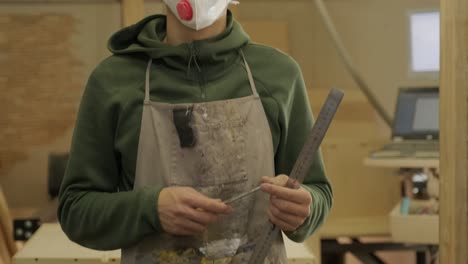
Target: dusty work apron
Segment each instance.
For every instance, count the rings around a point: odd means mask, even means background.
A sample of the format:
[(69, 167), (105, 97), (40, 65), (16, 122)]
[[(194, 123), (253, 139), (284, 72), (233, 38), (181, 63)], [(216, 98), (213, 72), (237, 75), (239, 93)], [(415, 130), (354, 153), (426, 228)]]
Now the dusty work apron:
[[(274, 175), (274, 155), (270, 128), (250, 70), (242, 52), (240, 51), (253, 95), (245, 97), (214, 102), (174, 104), (155, 102), (150, 101), (150, 71), (153, 61), (149, 61), (146, 74), (145, 93), (137, 160), (134, 189), (153, 185), (164, 186), (190, 186), (209, 197), (224, 200), (258, 186), (261, 181), (261, 177)], [(184, 263), (247, 263), (257, 242), (260, 232), (264, 232), (268, 226), (268, 218), (266, 212), (270, 197), (261, 191), (257, 193), (233, 203), (234, 213), (219, 218), (219, 222), (208, 226), (207, 231), (199, 236), (176, 236), (163, 232), (148, 236), (134, 246), (122, 250), (122, 264)], [(281, 235), (275, 243), (265, 263), (286, 263), (286, 255)]]

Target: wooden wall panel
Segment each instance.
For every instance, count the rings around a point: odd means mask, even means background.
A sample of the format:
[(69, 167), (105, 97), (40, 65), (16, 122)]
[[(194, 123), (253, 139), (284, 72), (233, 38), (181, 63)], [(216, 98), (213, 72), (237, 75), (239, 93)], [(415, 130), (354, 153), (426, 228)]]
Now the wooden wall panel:
[[(26, 161), (29, 157), (28, 151), (36, 147), (51, 144), (70, 130), (73, 126), (77, 109), (76, 106), (81, 96), (84, 83), (82, 76), (82, 67), (83, 63), (73, 50), (72, 43), (73, 36), (77, 29), (78, 20), (71, 15), (61, 14), (0, 14), (0, 56), (3, 60), (0, 64), (0, 93), (5, 96), (0, 97), (0, 110), (3, 114), (0, 119), (0, 176), (4, 176), (11, 172), (18, 163)], [(24, 187), (29, 185), (33, 194), (41, 192), (45, 195), (47, 189), (32, 185), (38, 178), (38, 172), (33, 169), (29, 176), (31, 180), (22, 182), (22, 176), (16, 178), (16, 184), (10, 185), (5, 190), (12, 205), (17, 203), (11, 198), (23, 195)], [(0, 184), (7, 178), (2, 178)], [(16, 189), (16, 194), (10, 191)]]
[[(358, 141), (376, 141), (388, 140), (390, 137), (390, 132), (387, 126), (379, 117), (362, 92), (356, 89), (347, 89), (349, 90), (344, 90), (345, 96), (327, 133), (325, 141), (332, 139), (355, 139)], [(321, 88), (309, 88), (308, 91), (313, 113), (317, 116), (329, 92), (329, 89)]]
[[(381, 122), (363, 94), (357, 89), (345, 89), (346, 94), (341, 106), (322, 146), (326, 169), (334, 190), (334, 204), (329, 219), (316, 235), (309, 239), (307, 243), (316, 254), (316, 256), (320, 261), (320, 246), (319, 237), (333, 237), (347, 235), (357, 236), (364, 235), (388, 235), (389, 231), (388, 215), (392, 208), (398, 203), (400, 196), (399, 178), (391, 170), (364, 166), (363, 161), (369, 152), (377, 148), (389, 139), (389, 129)], [(298, 43), (306, 42), (307, 37), (303, 35), (298, 39), (294, 21), (291, 17), (285, 18), (269, 19), (265, 16), (256, 19), (254, 15), (242, 8), (246, 5), (241, 4), (235, 11), (239, 20), (253, 40), (259, 42), (279, 48), (292, 55), (299, 61), (306, 59), (295, 48)], [(317, 115), (329, 91), (329, 87), (319, 87), (315, 86), (308, 87), (309, 98), (315, 115)], [(303, 73), (306, 78), (312, 73), (302, 66)], [(284, 30), (273, 22), (284, 21), (283, 26), (287, 26)], [(318, 65), (323, 62), (309, 58)], [(281, 39), (283, 34), (287, 36), (286, 42)], [(279, 37), (277, 32), (283, 32)], [(277, 30), (278, 26), (282, 30)]]
[(121, 6), (122, 22), (122, 26), (126, 27), (131, 25), (137, 22), (144, 17), (145, 12), (144, 1), (145, 0), (121, 0)]
[(389, 233), (388, 218), (388, 214), (398, 202), (400, 197), (399, 177), (390, 169), (386, 169), (364, 166), (362, 162), (369, 152), (382, 145), (383, 141), (373, 140), (375, 141), (341, 138), (343, 139), (332, 138), (326, 140), (322, 146), (322, 151), (325, 162), (327, 174), (332, 184), (334, 192), (334, 203), (329, 218), (320, 232), (324, 237), (334, 237), (346, 235), (358, 236), (361, 235), (384, 235)]
[(269, 20), (242, 20), (241, 23), (245, 31), (249, 34), (253, 41), (260, 43), (266, 44), (273, 47), (277, 48), (286, 53), (290, 52), (289, 46), (289, 42), (288, 25), (287, 21)]
[(467, 254), (468, 243), (467, 216), (468, 208), (467, 183), (467, 115), (468, 111), (467, 107), (468, 83), (467, 78), (468, 60), (467, 56), (468, 50), (467, 30), (468, 26), (468, 2), (464, 0), (441, 0), (441, 70), (440, 93), (440, 130), (441, 168), (440, 240), (440, 263), (467, 263), (468, 259)]
[(78, 107), (88, 76), (101, 60), (110, 55), (106, 47), (109, 36), (120, 28), (120, 3), (107, 1), (102, 3), (25, 3), (0, 3), (0, 92), (4, 95), (0, 99), (0, 170), (0, 185), (4, 187), (4, 193), (9, 205), (13, 208), (25, 207), (38, 208), (47, 205), (49, 201), (47, 193), (48, 155), (55, 152), (68, 152)]
[[(346, 235), (354, 236), (369, 235), (389, 235), (389, 230), (388, 214), (400, 199), (400, 179), (390, 169), (374, 168), (364, 166), (363, 161), (369, 152), (376, 149), (389, 139), (389, 130), (378, 117), (375, 111), (361, 92), (356, 89), (346, 89), (346, 94), (341, 106), (322, 146), (326, 169), (334, 190), (334, 204), (329, 218), (318, 234), (309, 239), (307, 243), (320, 261), (320, 237), (334, 237)], [(288, 53), (292, 53), (291, 46), (290, 25), (287, 20), (282, 21), (274, 20), (249, 19), (241, 16), (239, 20), (248, 34), (255, 41), (278, 48)], [(317, 115), (330, 89), (314, 88), (309, 87), (308, 91), (313, 112)], [(242, 5), (235, 11), (242, 15)]]

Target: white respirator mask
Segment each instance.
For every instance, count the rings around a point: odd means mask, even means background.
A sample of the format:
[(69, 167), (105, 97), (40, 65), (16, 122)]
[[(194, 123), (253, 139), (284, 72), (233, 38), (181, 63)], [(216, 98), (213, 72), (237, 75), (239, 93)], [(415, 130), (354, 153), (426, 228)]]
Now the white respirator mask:
[(211, 25), (222, 16), (230, 3), (234, 4), (238, 4), (238, 1), (230, 0), (164, 0), (165, 3), (183, 24), (188, 27), (196, 30), (200, 30), (205, 28)]

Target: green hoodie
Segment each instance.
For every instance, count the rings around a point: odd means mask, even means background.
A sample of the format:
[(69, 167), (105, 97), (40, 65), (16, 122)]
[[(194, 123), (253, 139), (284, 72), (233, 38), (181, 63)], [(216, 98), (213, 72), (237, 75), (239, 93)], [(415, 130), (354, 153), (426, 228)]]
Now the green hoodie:
[[(148, 234), (162, 232), (157, 212), (158, 196), (163, 186), (153, 186), (133, 191), (133, 187), (144, 94), (145, 70), (149, 57), (153, 57), (151, 100), (170, 103), (201, 102), (243, 97), (251, 94), (246, 72), (237, 50), (242, 49), (251, 68), (270, 126), (275, 154), (275, 168), (277, 174), (289, 174), (308, 133), (314, 123), (303, 79), (299, 66), (292, 58), (275, 49), (253, 43), (229, 12), (226, 31), (213, 38), (175, 46), (170, 46), (164, 43), (166, 24), (166, 16), (158, 15), (151, 16), (132, 26), (121, 30), (112, 36), (109, 42), (109, 48), (113, 55), (101, 62), (90, 76), (82, 99), (74, 133), (66, 174), (61, 187), (58, 215), (62, 228), (71, 240), (90, 248), (105, 250), (127, 247), (137, 242)], [(286, 234), (293, 240), (301, 242), (322, 224), (332, 204), (332, 191), (324, 172), (322, 160), (318, 158), (304, 182), (304, 187), (309, 190), (313, 198), (310, 216), (297, 231)]]

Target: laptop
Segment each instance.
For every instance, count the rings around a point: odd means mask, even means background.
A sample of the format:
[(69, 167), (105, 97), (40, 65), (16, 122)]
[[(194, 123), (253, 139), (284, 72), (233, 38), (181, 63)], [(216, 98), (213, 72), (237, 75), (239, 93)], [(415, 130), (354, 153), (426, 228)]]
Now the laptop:
[(438, 87), (429, 87), (427, 88), (401, 88), (398, 95), (395, 114), (392, 129), (392, 142), (385, 145), (380, 149), (371, 153), (371, 158), (423, 158), (432, 159), (439, 158), (439, 94)]

